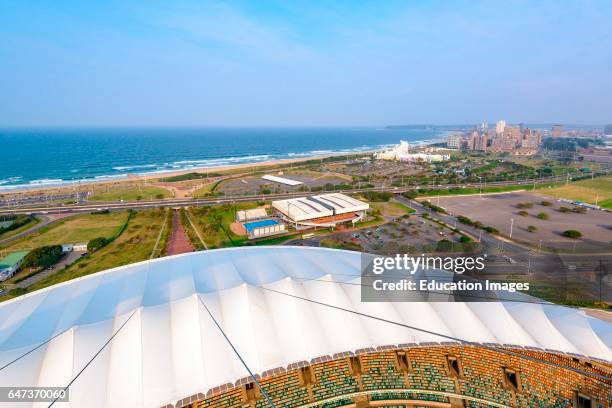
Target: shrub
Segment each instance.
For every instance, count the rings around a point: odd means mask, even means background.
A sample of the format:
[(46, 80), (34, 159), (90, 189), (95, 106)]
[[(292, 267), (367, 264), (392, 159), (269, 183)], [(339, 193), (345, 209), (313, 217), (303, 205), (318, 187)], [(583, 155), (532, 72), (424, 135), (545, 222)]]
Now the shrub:
[(457, 220), (461, 223), (468, 225), (472, 225), (474, 224), (472, 220), (469, 218), (462, 215), (458, 215), (460, 216), (457, 216)]
[(582, 237), (582, 233), (580, 231), (574, 230), (567, 230), (563, 232), (563, 236), (574, 239), (577, 239)]
[(519, 211), (518, 214), (518, 215), (523, 216), (527, 216), (530, 214), (526, 211), (522, 210), (523, 211)]
[(497, 234), (499, 231), (495, 228), (491, 226), (486, 226), (482, 228), (488, 232), (493, 234)]
[(516, 206), (517, 208), (522, 209), (527, 208), (531, 208), (533, 207), (533, 203), (527, 202), (523, 202), (525, 203), (518, 203)]
[(443, 240), (438, 241), (436, 247), (436, 251), (439, 252), (448, 252), (452, 250), (452, 243), (450, 240), (446, 239), (441, 239)]
[(391, 199), (392, 195), (392, 193), (386, 192), (366, 192), (362, 194), (368, 201), (379, 202), (387, 202)]
[(537, 231), (537, 227), (533, 225), (529, 225), (527, 228), (527, 231), (532, 233), (536, 231)]
[(571, 209), (567, 207), (561, 206), (559, 209), (559, 211), (563, 213), (567, 213), (571, 212)]
[(97, 251), (98, 250), (108, 244), (110, 242), (104, 237), (99, 237), (95, 238), (90, 241), (89, 242), (87, 246), (88, 251), (93, 252)]
[(161, 193), (159, 193), (155, 195), (155, 198), (158, 199), (163, 199), (164, 197), (165, 196)]
[(409, 199), (413, 199), (417, 197), (417, 193), (413, 190), (412, 190), (402, 193), (402, 196)]
[(541, 212), (537, 214), (537, 218), (543, 220), (547, 220), (549, 219), (549, 215), (547, 213)]
[(549, 201), (544, 200), (539, 203), (543, 206), (547, 206), (548, 207), (552, 206), (553, 203)]
[(587, 211), (585, 207), (577, 206), (573, 208), (573, 211), (576, 213), (583, 214)]
[(460, 242), (463, 243), (471, 242), (472, 241), (470, 237), (466, 236), (461, 236), (459, 239)]

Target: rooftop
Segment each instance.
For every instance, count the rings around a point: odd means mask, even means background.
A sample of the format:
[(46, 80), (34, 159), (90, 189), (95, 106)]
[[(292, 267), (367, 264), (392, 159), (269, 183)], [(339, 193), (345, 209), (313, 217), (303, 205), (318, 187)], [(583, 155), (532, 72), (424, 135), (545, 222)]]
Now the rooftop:
[(0, 270), (11, 267), (18, 263), (19, 262), (27, 255), (29, 251), (19, 251), (10, 254), (1, 260), (0, 261)]

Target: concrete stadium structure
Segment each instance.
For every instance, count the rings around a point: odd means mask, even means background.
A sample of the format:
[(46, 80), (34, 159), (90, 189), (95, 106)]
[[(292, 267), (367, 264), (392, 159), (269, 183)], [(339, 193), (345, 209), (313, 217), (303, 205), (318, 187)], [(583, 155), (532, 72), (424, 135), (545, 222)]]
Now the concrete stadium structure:
[[(508, 407), (512, 406), (579, 407), (612, 407), (612, 324), (587, 316), (580, 310), (550, 304), (509, 302), (447, 303), (439, 302), (363, 303), (360, 296), (360, 253), (319, 248), (283, 247), (251, 247), (191, 253), (128, 265), (59, 284), (0, 304), (0, 385), (5, 386), (70, 386), (70, 402), (55, 404), (59, 407), (158, 407), (162, 406), (229, 407), (303, 406)], [(261, 391), (245, 367), (255, 374), (265, 393)]]

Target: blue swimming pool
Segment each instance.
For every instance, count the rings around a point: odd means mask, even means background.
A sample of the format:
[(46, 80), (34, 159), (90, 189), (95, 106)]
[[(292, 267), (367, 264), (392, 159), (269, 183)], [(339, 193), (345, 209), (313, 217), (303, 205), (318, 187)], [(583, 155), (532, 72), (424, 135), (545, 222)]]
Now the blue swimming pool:
[(253, 230), (259, 228), (277, 225), (281, 223), (280, 222), (276, 220), (272, 219), (267, 219), (265, 220), (257, 221), (246, 223), (245, 222), (244, 226), (248, 232), (248, 233), (252, 233)]

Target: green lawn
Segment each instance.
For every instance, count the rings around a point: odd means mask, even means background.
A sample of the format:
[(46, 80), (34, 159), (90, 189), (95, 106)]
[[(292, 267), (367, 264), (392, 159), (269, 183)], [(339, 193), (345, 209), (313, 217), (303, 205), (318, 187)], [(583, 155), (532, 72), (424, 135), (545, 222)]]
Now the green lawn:
[(246, 202), (233, 205), (225, 204), (221, 205), (194, 207), (189, 210), (193, 220), (200, 232), (204, 241), (210, 249), (230, 246), (239, 246), (245, 243), (246, 237), (236, 235), (230, 231), (230, 226), (235, 220), (235, 214), (237, 210), (249, 209), (258, 207), (262, 203), (252, 202)]
[(35, 226), (40, 223), (40, 219), (36, 217), (32, 217), (30, 221), (24, 225), (14, 230), (4, 232), (4, 233), (0, 234), (0, 240), (3, 240), (9, 238), (27, 230), (34, 227)]
[(575, 182), (549, 189), (542, 189), (541, 192), (554, 197), (580, 201), (594, 204), (598, 196), (598, 205), (603, 207), (612, 209), (612, 177), (600, 177), (592, 180), (583, 180)]
[(376, 209), (380, 211), (382, 215), (387, 216), (398, 216), (415, 212), (415, 210), (409, 207), (398, 201), (392, 199), (387, 202), (370, 202), (370, 207)]
[(88, 198), (89, 201), (121, 201), (119, 200), (130, 201), (145, 200), (169, 198), (173, 195), (170, 191), (164, 188), (155, 186), (127, 185), (103, 185), (98, 187), (93, 191), (93, 195)]
[(103, 237), (110, 238), (117, 234), (127, 219), (128, 215), (127, 211), (119, 211), (105, 214), (92, 214), (78, 215), (60, 220), (44, 227), (30, 235), (9, 243), (7, 247), (2, 248), (11, 251), (21, 249), (31, 249), (42, 246), (67, 243), (74, 243), (85, 242), (97, 237)]
[(32, 285), (28, 290), (31, 291), (90, 274), (112, 268), (149, 259), (158, 236), (166, 214), (164, 209), (150, 209), (136, 212), (129, 221), (126, 228), (120, 236), (108, 245), (82, 259), (75, 264)]

